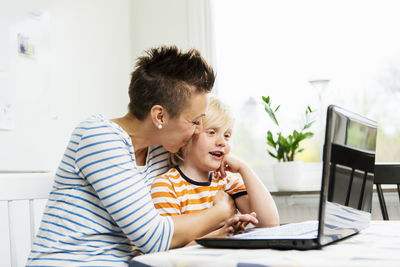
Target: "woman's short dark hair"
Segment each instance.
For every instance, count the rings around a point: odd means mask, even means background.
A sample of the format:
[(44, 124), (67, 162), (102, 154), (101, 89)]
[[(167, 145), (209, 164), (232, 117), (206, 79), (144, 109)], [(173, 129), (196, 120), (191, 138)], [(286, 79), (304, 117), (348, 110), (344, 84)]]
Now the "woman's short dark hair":
[(175, 46), (162, 46), (145, 51), (146, 55), (138, 58), (135, 69), (132, 74), (129, 89), (130, 102), (128, 108), (130, 113), (140, 120), (145, 119), (150, 111), (151, 107), (158, 104), (165, 108), (171, 117), (177, 117), (186, 106), (192, 93), (206, 93), (211, 91), (215, 80), (215, 75), (213, 70), (201, 56), (198, 50), (192, 49), (186, 52), (182, 52)]

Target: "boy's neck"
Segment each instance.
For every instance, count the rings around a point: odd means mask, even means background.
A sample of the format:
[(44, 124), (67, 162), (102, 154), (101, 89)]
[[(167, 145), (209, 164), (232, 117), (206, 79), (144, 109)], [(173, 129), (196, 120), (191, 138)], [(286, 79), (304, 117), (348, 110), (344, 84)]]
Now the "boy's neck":
[(207, 170), (202, 170), (198, 168), (189, 162), (183, 162), (183, 163), (179, 165), (179, 167), (184, 174), (192, 180), (198, 182), (208, 182), (209, 180), (209, 171)]

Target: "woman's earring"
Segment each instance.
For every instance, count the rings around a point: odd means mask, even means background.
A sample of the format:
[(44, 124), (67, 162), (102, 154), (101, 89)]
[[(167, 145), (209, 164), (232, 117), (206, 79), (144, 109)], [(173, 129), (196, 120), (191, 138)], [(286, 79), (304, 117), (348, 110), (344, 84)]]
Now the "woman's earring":
[(158, 127), (158, 129), (162, 129), (162, 124), (159, 124)]

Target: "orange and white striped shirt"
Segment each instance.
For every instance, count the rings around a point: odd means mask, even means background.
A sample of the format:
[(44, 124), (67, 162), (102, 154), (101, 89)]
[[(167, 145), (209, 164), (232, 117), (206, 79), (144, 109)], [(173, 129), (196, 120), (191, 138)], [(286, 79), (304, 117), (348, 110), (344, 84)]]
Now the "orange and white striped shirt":
[(241, 178), (229, 175), (224, 178), (217, 178), (210, 172), (209, 182), (200, 182), (194, 181), (189, 178), (177, 167), (176, 167), (163, 174), (156, 178), (151, 188), (151, 194), (155, 207), (157, 208), (161, 215), (165, 216), (185, 214), (197, 212), (208, 209), (213, 206), (213, 200), (218, 190), (223, 190), (234, 198), (247, 194), (245, 186)]

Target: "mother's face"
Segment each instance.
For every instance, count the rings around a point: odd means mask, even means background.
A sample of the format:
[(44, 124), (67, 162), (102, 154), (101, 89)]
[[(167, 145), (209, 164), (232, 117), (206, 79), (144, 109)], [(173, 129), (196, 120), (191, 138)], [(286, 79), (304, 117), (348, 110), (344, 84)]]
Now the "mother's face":
[(201, 117), (204, 116), (207, 105), (207, 96), (204, 92), (199, 94), (192, 94), (188, 105), (182, 112), (182, 113), (175, 118), (170, 118), (166, 124), (164, 125), (163, 132), (162, 144), (166, 150), (173, 153), (178, 151), (182, 147), (188, 143), (195, 131), (198, 131), (201, 123)]

